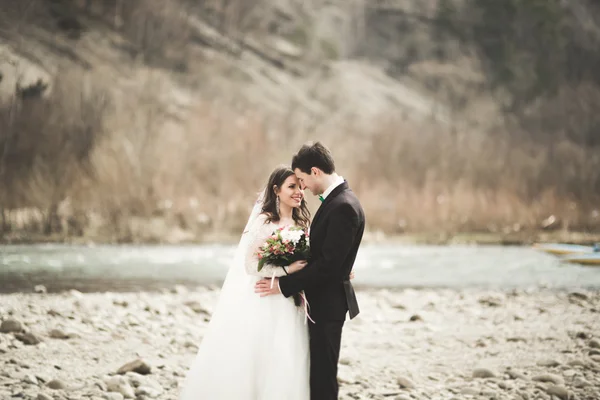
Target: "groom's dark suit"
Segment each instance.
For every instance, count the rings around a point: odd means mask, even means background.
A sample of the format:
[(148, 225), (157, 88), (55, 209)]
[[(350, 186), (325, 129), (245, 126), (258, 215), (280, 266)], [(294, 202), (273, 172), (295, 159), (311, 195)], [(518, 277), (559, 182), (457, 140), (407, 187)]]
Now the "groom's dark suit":
[(311, 225), (310, 234), (311, 258), (307, 266), (297, 273), (280, 278), (279, 285), (281, 292), (287, 297), (304, 290), (310, 306), (310, 314), (315, 323), (309, 325), (311, 366), (310, 371), (311, 400), (332, 400), (338, 397), (337, 371), (342, 329), (347, 311), (352, 320), (359, 312), (358, 304), (349, 278), (364, 231), (365, 219), (363, 210), (358, 200), (345, 181), (335, 188), (325, 199), (318, 210)]

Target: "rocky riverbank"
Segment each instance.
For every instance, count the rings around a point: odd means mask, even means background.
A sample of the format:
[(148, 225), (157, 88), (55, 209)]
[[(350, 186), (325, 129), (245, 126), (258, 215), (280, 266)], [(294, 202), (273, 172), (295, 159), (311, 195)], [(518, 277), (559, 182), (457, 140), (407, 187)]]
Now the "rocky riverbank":
[[(358, 294), (363, 314), (346, 324), (339, 376), (342, 399), (527, 399), (600, 399), (600, 291), (559, 292), (545, 290), (513, 291), (408, 289), (403, 290), (362, 290)], [(76, 291), (53, 294), (40, 293), (0, 295), (0, 398), (118, 400), (125, 398), (176, 400), (188, 366), (193, 359), (218, 298), (219, 289), (202, 287), (192, 290), (176, 287), (160, 292), (82, 294)]]

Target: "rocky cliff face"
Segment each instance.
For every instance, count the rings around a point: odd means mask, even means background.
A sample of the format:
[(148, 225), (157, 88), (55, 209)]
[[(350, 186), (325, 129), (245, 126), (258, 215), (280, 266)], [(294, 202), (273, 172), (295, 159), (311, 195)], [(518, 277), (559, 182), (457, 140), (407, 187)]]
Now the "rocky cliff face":
[[(342, 118), (363, 119), (393, 111), (415, 120), (434, 119), (447, 122), (450, 117), (446, 105), (424, 90), (426, 79), (420, 82), (421, 76), (400, 73), (408, 68), (415, 45), (425, 54), (427, 39), (415, 42), (414, 35), (428, 36), (427, 27), (412, 24), (403, 17), (366, 4), (362, 1), (254, 2), (238, 12), (249, 13), (247, 18), (227, 16), (234, 13), (235, 2), (170, 2), (168, 10), (158, 5), (156, 10), (134, 11), (135, 17), (116, 17), (91, 1), (83, 2), (55, 1), (31, 16), (26, 14), (20, 21), (6, 20), (0, 41), (0, 68), (3, 78), (0, 89), (4, 96), (10, 95), (16, 87), (30, 87), (42, 82), (50, 88), (54, 79), (71, 68), (82, 69), (96, 80), (109, 82), (112, 89), (126, 94), (130, 85), (143, 85), (149, 73), (168, 84), (166, 104), (191, 101), (195, 98), (209, 98), (218, 101), (234, 101), (284, 116), (292, 112), (304, 127), (311, 130), (328, 127)], [(392, 33), (403, 21), (413, 30), (405, 38)], [(153, 1), (139, 2), (149, 8)], [(148, 27), (154, 23), (164, 27)]]

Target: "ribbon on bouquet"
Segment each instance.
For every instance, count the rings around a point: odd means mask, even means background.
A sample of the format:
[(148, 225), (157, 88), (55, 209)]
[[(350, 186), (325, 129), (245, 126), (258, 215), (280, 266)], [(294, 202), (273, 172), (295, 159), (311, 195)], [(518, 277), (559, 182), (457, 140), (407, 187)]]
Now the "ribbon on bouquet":
[[(309, 313), (310, 307), (309, 303), (304, 292), (304, 291), (300, 292), (300, 293), (303, 311), (304, 311), (304, 324), (306, 325), (308, 320), (309, 320), (314, 324), (316, 324), (314, 320), (311, 318)], [(273, 289), (274, 283), (274, 279), (276, 278), (276, 274), (274, 271), (271, 278), (270, 289)]]
[(274, 284), (274, 280), (276, 277), (276, 272), (274, 271), (272, 275), (271, 280), (270, 289), (273, 289)]
[(317, 323), (311, 318), (309, 314), (310, 306), (307, 299), (305, 294), (304, 291), (300, 292), (300, 293), (302, 301), (302, 304), (304, 312), (304, 322), (305, 326), (307, 324), (307, 320), (310, 320), (313, 324)]

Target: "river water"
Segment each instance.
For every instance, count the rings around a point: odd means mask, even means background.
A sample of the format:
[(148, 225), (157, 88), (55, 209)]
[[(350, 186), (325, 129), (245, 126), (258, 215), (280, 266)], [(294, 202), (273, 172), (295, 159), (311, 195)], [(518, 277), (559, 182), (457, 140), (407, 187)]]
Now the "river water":
[[(165, 288), (177, 284), (191, 285), (206, 284), (220, 284), (225, 276), (235, 247), (226, 245), (175, 246), (123, 246), (11, 245), (0, 247), (0, 292), (31, 292), (36, 284), (44, 284), (49, 291), (76, 289), (83, 291), (122, 291)], [(504, 289), (544, 287), (555, 288), (600, 288), (600, 268), (588, 267), (562, 263), (559, 258), (524, 247), (486, 246), (460, 246), (366, 245), (361, 248), (355, 268), (355, 285), (361, 287), (393, 287), (500, 288)]]

